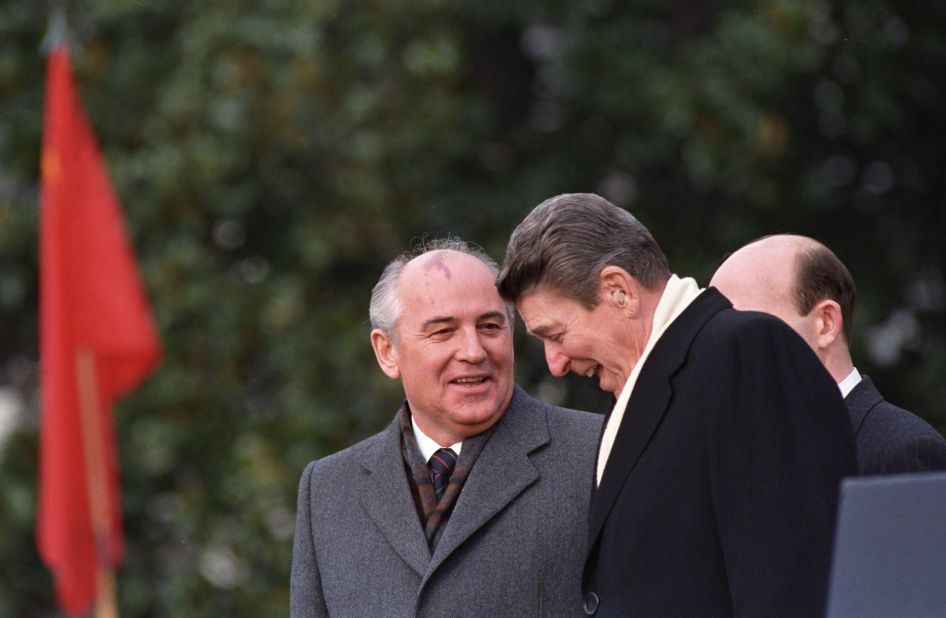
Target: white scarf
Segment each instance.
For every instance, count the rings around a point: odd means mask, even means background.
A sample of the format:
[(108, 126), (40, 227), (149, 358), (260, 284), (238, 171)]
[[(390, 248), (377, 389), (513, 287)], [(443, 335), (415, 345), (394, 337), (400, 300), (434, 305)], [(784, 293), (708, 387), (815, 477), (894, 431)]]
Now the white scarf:
[(680, 278), (675, 275), (671, 275), (662, 294), (654, 313), (651, 333), (643, 352), (633, 368), (608, 419), (599, 448), (596, 475), (596, 485), (600, 484), (617, 432), (621, 424), (625, 411), (636, 381), (652, 349), (669, 326), (689, 305), (703, 291), (692, 278)]

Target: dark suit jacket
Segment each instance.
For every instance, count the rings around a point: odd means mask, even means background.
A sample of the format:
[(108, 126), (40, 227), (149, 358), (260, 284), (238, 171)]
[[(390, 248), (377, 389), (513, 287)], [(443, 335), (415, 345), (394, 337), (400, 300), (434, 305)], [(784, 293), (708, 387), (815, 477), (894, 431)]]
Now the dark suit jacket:
[(857, 472), (853, 433), (836, 384), (803, 340), (779, 319), (759, 313), (738, 311), (713, 287), (701, 294), (665, 331), (642, 368), (591, 507), (589, 538), (591, 544), (584, 574), (586, 610), (592, 609), (598, 600), (598, 616), (789, 616), (793, 618), (823, 614), (840, 478)]
[(845, 399), (855, 433), (859, 470), (862, 475), (870, 475), (939, 470), (946, 470), (946, 439), (924, 420), (908, 411), (893, 405), (885, 400), (868, 377), (864, 376)]
[(291, 613), (292, 617), (507, 616), (563, 616), (581, 614), (580, 578), (596, 441), (600, 432), (601, 416), (547, 406), (516, 387), (512, 402), (476, 460), (441, 539), (431, 556), (413, 503), (402, 458), (400, 430), (397, 419), (386, 430), (343, 451), (309, 464), (301, 478), (291, 577)]

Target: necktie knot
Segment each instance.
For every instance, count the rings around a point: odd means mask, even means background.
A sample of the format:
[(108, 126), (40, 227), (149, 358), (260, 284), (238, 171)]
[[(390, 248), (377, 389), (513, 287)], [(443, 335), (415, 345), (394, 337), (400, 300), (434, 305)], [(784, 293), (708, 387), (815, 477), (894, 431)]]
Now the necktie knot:
[(441, 448), (433, 454), (428, 462), (428, 466), (430, 470), (433, 485), (438, 502), (440, 501), (447, 487), (453, 470), (457, 462), (457, 456), (450, 448)]

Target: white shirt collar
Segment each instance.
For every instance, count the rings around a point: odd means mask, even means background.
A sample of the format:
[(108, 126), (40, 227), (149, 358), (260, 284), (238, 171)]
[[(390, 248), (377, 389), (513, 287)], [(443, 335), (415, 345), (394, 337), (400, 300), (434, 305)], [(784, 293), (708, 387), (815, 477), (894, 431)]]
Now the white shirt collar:
[[(411, 421), (414, 434), (419, 449), (425, 461), (429, 461), (432, 455), (438, 450), (443, 447), (427, 435), (421, 430), (412, 415)], [(462, 440), (448, 447), (459, 457), (462, 445)]]
[(842, 398), (846, 398), (848, 395), (854, 388), (857, 384), (861, 382), (862, 378), (856, 367), (853, 367), (851, 372), (842, 381), (837, 384), (842, 394)]

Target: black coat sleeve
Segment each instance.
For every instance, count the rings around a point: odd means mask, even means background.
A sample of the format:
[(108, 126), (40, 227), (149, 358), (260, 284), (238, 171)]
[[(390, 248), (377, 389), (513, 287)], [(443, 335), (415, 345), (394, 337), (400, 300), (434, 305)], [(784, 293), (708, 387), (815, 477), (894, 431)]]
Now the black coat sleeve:
[(711, 492), (735, 616), (819, 616), (824, 612), (840, 480), (857, 471), (853, 434), (838, 388), (808, 346), (780, 320), (760, 316), (740, 321), (714, 349), (720, 356), (715, 363), (706, 363), (714, 386), (707, 430)]

